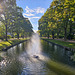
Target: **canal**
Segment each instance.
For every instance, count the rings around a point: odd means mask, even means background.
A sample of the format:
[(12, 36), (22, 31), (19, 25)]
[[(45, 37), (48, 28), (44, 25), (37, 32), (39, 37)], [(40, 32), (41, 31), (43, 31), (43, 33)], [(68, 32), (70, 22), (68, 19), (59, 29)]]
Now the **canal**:
[[(34, 34), (31, 39), (31, 40), (20, 44), (13, 47), (4, 52), (0, 52), (0, 56), (4, 58), (4, 60), (0, 62), (0, 75), (58, 75), (58, 72), (54, 71), (54, 70), (48, 67), (47, 62), (47, 61), (51, 61), (58, 62), (61, 64), (63, 64), (63, 66), (66, 65), (73, 68), (74, 70), (75, 66), (75, 63), (71, 58), (72, 55), (73, 57), (74, 53), (75, 52), (66, 50), (63, 48), (58, 46), (51, 43), (47, 42), (43, 40), (40, 41), (40, 39), (38, 35), (39, 34)], [(34, 57), (37, 56), (38, 56), (38, 58)], [(64, 75), (66, 74), (62, 74), (60, 75)]]

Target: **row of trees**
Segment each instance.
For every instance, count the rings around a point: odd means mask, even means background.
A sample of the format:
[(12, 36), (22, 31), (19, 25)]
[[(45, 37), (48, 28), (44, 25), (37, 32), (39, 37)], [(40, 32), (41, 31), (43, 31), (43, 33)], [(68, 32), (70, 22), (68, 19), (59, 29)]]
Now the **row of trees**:
[(2, 38), (6, 38), (7, 41), (7, 37), (8, 31), (13, 37), (15, 33), (16, 34), (18, 39), (19, 37), (20, 34), (22, 37), (29, 35), (33, 32), (31, 23), (30, 22), (28, 19), (28, 18), (23, 17), (22, 13), (23, 11), (23, 9), (22, 8), (17, 6), (16, 4), (16, 0), (1, 0), (0, 3), (0, 35)]
[(75, 1), (73, 0), (53, 0), (53, 1), (50, 6), (47, 10), (45, 14), (41, 17), (41, 20), (40, 18), (38, 22), (39, 24), (39, 29), (38, 27), (41, 36), (44, 36), (49, 38), (52, 34), (52, 36), (53, 40), (55, 36), (56, 37), (59, 38), (64, 37), (65, 41), (68, 37), (68, 39), (73, 39), (74, 38), (75, 30)]

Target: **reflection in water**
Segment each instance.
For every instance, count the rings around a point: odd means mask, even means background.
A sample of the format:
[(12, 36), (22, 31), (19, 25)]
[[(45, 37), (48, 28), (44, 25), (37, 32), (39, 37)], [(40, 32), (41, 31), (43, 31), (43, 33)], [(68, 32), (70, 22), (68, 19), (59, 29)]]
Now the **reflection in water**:
[(43, 48), (43, 52), (45, 52), (50, 59), (56, 61), (64, 63), (73, 67), (75, 67), (75, 62), (71, 60), (71, 56), (72, 56), (74, 52), (72, 51), (65, 50), (63, 47), (60, 47), (56, 45), (52, 44), (48, 42), (46, 42), (42, 40), (42, 42), (41, 40)]
[[(40, 42), (40, 39), (38, 34), (33, 34), (33, 35), (27, 46), (26, 53), (24, 54), (25, 56), (22, 55), (22, 57), (20, 59), (22, 61), (22, 63), (24, 63), (26, 65), (24, 66), (23, 71), (21, 75), (25, 75), (26, 74), (26, 75), (46, 75), (47, 72), (49, 72), (47, 71), (49, 69), (45, 66), (45, 62), (43, 62), (43, 60), (46, 60), (46, 57), (45, 57), (42, 55), (42, 52), (41, 52), (41, 42)], [(33, 57), (35, 55), (39, 57), (39, 59)], [(25, 60), (23, 60), (25, 58)], [(25, 57), (26, 57), (26, 58)]]
[(22, 45), (25, 45), (27, 43), (23, 43), (21, 44), (20, 44), (11, 48), (6, 52), (2, 52), (1, 55), (1, 56), (5, 58), (4, 59), (1, 63), (0, 61), (0, 75), (16, 75), (21, 74), (22, 67), (22, 63), (20, 62), (18, 57), (19, 57), (22, 52), (23, 52), (22, 49), (24, 50), (25, 50), (24, 47), (22, 48)]
[[(0, 67), (1, 65), (0, 70), (0, 74), (3, 75), (48, 75), (50, 73), (54, 75), (57, 75), (52, 71), (51, 71), (47, 68), (45, 63), (44, 60), (46, 60), (47, 57), (44, 56), (41, 50), (41, 46), (40, 39), (38, 35), (39, 34), (34, 34), (31, 39), (28, 43), (28, 44), (25, 42), (11, 48), (6, 52), (2, 52), (2, 55), (0, 56), (4, 57), (4, 60), (1, 62)], [(39, 57), (39, 59), (34, 58), (33, 55), (38, 55)]]

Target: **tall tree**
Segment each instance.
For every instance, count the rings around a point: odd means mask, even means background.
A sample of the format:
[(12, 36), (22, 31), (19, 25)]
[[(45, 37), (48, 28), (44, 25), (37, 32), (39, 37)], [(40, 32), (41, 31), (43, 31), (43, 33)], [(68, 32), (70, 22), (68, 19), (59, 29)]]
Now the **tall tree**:
[[(75, 25), (75, 1), (73, 0), (53, 0), (53, 1), (48, 9), (38, 22), (39, 22), (39, 27), (40, 33), (41, 35), (44, 31), (44, 34), (48, 34), (49, 33), (49, 34), (48, 37), (52, 32), (52, 36), (54, 40), (54, 34), (57, 35), (58, 38), (59, 36), (64, 34), (64, 40), (66, 40), (69, 34), (70, 36), (69, 36), (71, 40), (71, 34), (72, 35), (74, 35), (75, 31), (74, 32), (75, 28), (74, 30), (75, 26), (74, 23)], [(47, 31), (44, 30), (43, 31), (43, 27), (45, 30), (45, 27)], [(45, 18), (46, 16), (46, 20)], [(48, 29), (49, 31), (48, 33)]]
[(2, 11), (2, 13), (0, 13), (4, 16), (1, 18), (4, 18), (2, 22), (4, 23), (6, 30), (6, 42), (7, 40), (7, 33), (8, 25), (6, 24), (9, 24), (9, 20), (11, 19), (10, 14), (12, 14), (13, 10), (14, 12), (16, 8), (16, 0), (4, 0), (1, 4), (2, 9), (1, 7)]

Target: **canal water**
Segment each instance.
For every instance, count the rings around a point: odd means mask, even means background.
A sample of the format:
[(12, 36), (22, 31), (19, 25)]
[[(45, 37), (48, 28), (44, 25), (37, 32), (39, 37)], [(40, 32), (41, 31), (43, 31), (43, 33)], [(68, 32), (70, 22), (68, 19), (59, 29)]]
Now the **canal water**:
[[(37, 34), (33, 34), (32, 38), (30, 38), (32, 39), (28, 41), (15, 46), (11, 48), (4, 52), (0, 52), (0, 56), (4, 58), (4, 60), (0, 62), (0, 75), (58, 75), (58, 74), (48, 67), (46, 63), (47, 63), (48, 60), (51, 60), (56, 62), (56, 61), (64, 64), (68, 66), (70, 66), (74, 68), (75, 66), (75, 62), (71, 59), (71, 55), (72, 56), (74, 55), (72, 51), (68, 51), (63, 48), (58, 46), (42, 40), (40, 41), (39, 35)], [(37, 58), (35, 57), (38, 56)]]

